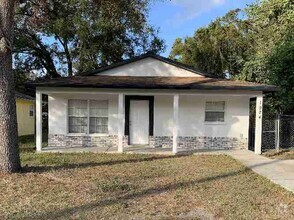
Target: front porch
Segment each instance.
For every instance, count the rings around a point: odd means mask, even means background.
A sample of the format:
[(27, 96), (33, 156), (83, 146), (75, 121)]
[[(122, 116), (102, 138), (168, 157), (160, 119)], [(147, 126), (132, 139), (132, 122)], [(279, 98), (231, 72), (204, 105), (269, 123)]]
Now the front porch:
[[(248, 148), (249, 99), (253, 97), (257, 97), (257, 106), (255, 151), (258, 155), (261, 151), (261, 134), (262, 104), (263, 98), (262, 94), (254, 92), (237, 92), (232, 93), (228, 91), (217, 92), (211, 91), (202, 92), (200, 91), (178, 91), (174, 92), (153, 90), (152, 92), (146, 92), (142, 90), (120, 90), (112, 91), (100, 89), (45, 88), (38, 88), (36, 92), (36, 140), (38, 152), (74, 152), (121, 153), (159, 154), (173, 155), (190, 153), (202, 151), (210, 151), (230, 149)], [(107, 100), (108, 104), (108, 109), (107, 118), (108, 124), (107, 133), (103, 134), (92, 134), (90, 126), (90, 113), (85, 115), (85, 120), (88, 126), (84, 134), (78, 133), (70, 133), (69, 112), (69, 100), (88, 100), (87, 108), (89, 112), (91, 108), (90, 103), (91, 100)], [(148, 101), (148, 120), (146, 124), (148, 134), (147, 138), (148, 144), (137, 145), (133, 143), (132, 135), (134, 136), (141, 133), (136, 133), (136, 129), (131, 130), (131, 126), (133, 122), (130, 118), (130, 104), (131, 100), (144, 100)], [(225, 121), (218, 123), (205, 122), (205, 103), (208, 101), (221, 101), (226, 102), (226, 108), (224, 113)], [(42, 94), (49, 95), (49, 120), (49, 136), (48, 147), (42, 149)], [(137, 127), (138, 128), (145, 123), (138, 123)]]
[[(42, 149), (42, 152), (57, 153), (78, 153), (76, 152), (85, 153), (90, 153), (88, 152), (95, 153), (118, 153), (118, 152), (117, 148), (113, 147), (112, 148), (98, 147), (74, 147), (70, 148), (66, 147), (62, 148), (63, 147), (47, 147)], [(148, 146), (130, 146), (125, 148), (124, 149), (124, 153), (131, 154), (145, 154), (164, 155), (174, 155), (171, 150), (170, 148), (152, 148)], [(189, 154), (194, 153), (191, 151), (179, 150), (177, 154), (178, 155), (185, 154)]]

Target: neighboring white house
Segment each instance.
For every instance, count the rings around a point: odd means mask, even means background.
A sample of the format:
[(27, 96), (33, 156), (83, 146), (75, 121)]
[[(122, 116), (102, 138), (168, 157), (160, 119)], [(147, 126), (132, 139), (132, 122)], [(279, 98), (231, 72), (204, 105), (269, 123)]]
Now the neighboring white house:
[(41, 108), (42, 94), (48, 94), (49, 114), (49, 133), (48, 146), (58, 148), (81, 147), (99, 147), (103, 148), (114, 147), (120, 152), (130, 145), (134, 145), (143, 147), (168, 148), (174, 153), (183, 150), (248, 148), (249, 114), (249, 104), (250, 98), (257, 98), (257, 105), (255, 149), (256, 154), (261, 152), (261, 137), (263, 93), (277, 91), (277, 87), (267, 85), (222, 79), (196, 71), (181, 64), (160, 56), (148, 53), (144, 55), (90, 72), (71, 77), (39, 81), (29, 84), (36, 88), (37, 151), (41, 151), (42, 133)]

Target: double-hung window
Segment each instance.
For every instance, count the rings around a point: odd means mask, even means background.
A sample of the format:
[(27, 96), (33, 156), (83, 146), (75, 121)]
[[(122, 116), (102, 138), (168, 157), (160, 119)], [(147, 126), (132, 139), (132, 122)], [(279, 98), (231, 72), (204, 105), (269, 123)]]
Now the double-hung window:
[(108, 133), (108, 100), (68, 100), (68, 122), (69, 130), (68, 128), (69, 133), (92, 134), (104, 134)]
[(69, 133), (87, 133), (88, 125), (88, 105), (87, 100), (69, 100), (68, 103), (68, 115)]
[(29, 108), (29, 115), (30, 117), (34, 117), (34, 105), (30, 105)]
[(225, 101), (208, 101), (210, 102), (206, 102), (205, 109), (205, 122), (224, 122), (225, 120)]
[(108, 101), (104, 100), (90, 100), (90, 126), (89, 133), (91, 134), (95, 133), (104, 134), (108, 133)]

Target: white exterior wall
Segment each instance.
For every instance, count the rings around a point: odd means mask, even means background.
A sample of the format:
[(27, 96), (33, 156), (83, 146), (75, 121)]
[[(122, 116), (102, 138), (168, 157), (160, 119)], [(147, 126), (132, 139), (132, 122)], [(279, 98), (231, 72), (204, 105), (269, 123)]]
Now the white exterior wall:
[[(219, 137), (234, 137), (239, 139), (248, 138), (249, 120), (249, 105), (250, 97), (230, 97), (226, 96), (212, 97), (211, 96), (207, 97), (203, 96), (198, 98), (183, 96), (185, 97), (180, 97), (179, 118), (180, 128), (179, 132), (179, 136), (196, 136)], [(205, 122), (205, 105), (206, 101), (225, 101), (225, 122), (215, 123), (211, 123)]]
[(173, 96), (160, 95), (154, 97), (154, 136), (172, 136), (173, 134)]
[[(224, 137), (234, 137), (239, 139), (248, 138), (249, 120), (249, 96), (217, 96), (215, 97), (211, 95), (194, 96), (190, 95), (180, 95), (179, 102), (179, 136), (191, 136)], [(118, 135), (118, 95), (101, 95), (57, 94), (53, 95), (49, 95), (49, 134), (67, 134), (67, 107), (68, 99), (94, 99), (109, 100), (109, 135)], [(173, 95), (154, 95), (154, 136), (172, 136), (173, 132)], [(225, 122), (216, 124), (204, 122), (205, 112), (205, 101), (225, 101), (226, 103)]]
[(201, 75), (199, 75), (192, 72), (175, 66), (161, 61), (153, 58), (146, 58), (141, 60), (112, 69), (105, 71), (102, 73), (98, 73), (98, 75), (105, 75), (126, 76), (132, 76), (141, 77), (152, 76), (169, 77), (173, 76), (174, 77), (204, 77)]
[[(179, 103), (179, 136), (191, 136), (224, 137), (234, 137), (239, 139), (248, 138), (249, 120), (249, 97), (223, 96), (219, 96), (215, 97), (211, 96), (188, 96), (180, 95)], [(155, 96), (154, 126), (154, 136), (172, 136), (173, 126), (173, 101), (172, 96)], [(205, 122), (205, 101), (226, 101), (225, 122), (223, 123), (209, 123)]]
[(108, 125), (109, 135), (118, 135), (118, 95), (95, 95), (63, 94), (55, 94), (53, 95), (49, 95), (48, 100), (49, 117), (48, 124), (49, 130), (49, 134), (61, 134), (65, 135), (68, 134), (67, 109), (68, 99), (84, 99), (105, 100), (109, 100), (109, 121)]

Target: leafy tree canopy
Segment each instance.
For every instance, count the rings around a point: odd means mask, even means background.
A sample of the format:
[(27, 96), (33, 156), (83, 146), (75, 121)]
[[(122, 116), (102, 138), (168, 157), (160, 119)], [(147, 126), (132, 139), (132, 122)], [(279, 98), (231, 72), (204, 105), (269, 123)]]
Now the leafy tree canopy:
[(194, 36), (183, 39), (178, 38), (174, 43), (170, 57), (184, 63), (195, 67), (200, 70), (214, 74), (221, 77), (230, 77), (235, 79), (279, 85), (282, 91), (272, 98), (270, 105), (277, 110), (294, 114), (293, 87), (294, 68), (293, 55), (294, 17), (294, 0), (262, 0), (248, 6), (243, 10), (234, 10), (229, 12), (223, 17), (219, 18), (212, 22), (206, 27), (196, 30)]
[(157, 30), (149, 24), (147, 20), (148, 14), (148, 8), (151, 0), (40, 0), (25, 0), (16, 11), (16, 27), (14, 51), (14, 63), (15, 69), (27, 72), (41, 73), (47, 76), (52, 77), (72, 75), (78, 72), (87, 71), (140, 54), (147, 51), (152, 51), (158, 53), (164, 49), (163, 41), (157, 37)]
[(269, 81), (272, 84), (280, 86), (280, 92), (276, 94), (272, 102), (275, 108), (276, 109), (283, 112), (285, 114), (294, 114), (294, 33), (290, 34), (283, 42), (276, 46), (273, 52), (268, 61)]
[(241, 11), (238, 9), (229, 12), (223, 17), (215, 20), (206, 27), (201, 28), (196, 31), (193, 37), (188, 37), (184, 39), (177, 38), (171, 51), (170, 58), (171, 58), (192, 66), (202, 71), (211, 73), (218, 76), (224, 77), (226, 72), (228, 72), (235, 75), (240, 73), (240, 68), (244, 63), (247, 56), (246, 50), (249, 46), (248, 42), (245, 40), (248, 30), (248, 24), (243, 20)]

